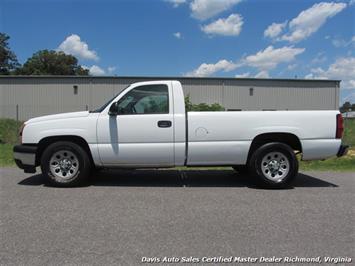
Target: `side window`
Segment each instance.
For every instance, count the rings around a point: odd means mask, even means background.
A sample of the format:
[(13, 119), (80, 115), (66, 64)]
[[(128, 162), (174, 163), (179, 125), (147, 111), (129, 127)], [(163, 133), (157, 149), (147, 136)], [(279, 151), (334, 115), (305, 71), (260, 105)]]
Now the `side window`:
[(118, 101), (118, 108), (119, 114), (162, 114), (169, 113), (169, 102), (168, 87), (165, 85), (147, 85), (134, 88)]

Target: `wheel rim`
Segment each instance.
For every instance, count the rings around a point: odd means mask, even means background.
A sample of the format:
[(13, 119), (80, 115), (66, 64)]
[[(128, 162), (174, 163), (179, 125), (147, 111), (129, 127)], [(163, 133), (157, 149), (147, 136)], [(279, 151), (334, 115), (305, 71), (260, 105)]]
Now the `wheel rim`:
[(62, 150), (54, 153), (51, 158), (49, 163), (50, 168), (50, 172), (56, 177), (63, 179), (71, 179), (72, 177), (76, 175), (79, 169), (79, 162), (77, 157), (73, 152), (66, 150)]
[(263, 158), (261, 162), (261, 167), (263, 175), (268, 179), (275, 182), (280, 182), (288, 175), (290, 168), (290, 163), (288, 159), (283, 153), (279, 152), (271, 152), (266, 154)]

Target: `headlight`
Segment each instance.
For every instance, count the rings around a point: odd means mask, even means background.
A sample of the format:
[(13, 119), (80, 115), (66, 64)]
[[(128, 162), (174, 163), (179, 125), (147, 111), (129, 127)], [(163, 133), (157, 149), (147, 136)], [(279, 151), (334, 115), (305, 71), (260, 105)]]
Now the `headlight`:
[(20, 128), (19, 131), (19, 141), (22, 145), (22, 138), (23, 132), (25, 125), (25, 123), (23, 123)]

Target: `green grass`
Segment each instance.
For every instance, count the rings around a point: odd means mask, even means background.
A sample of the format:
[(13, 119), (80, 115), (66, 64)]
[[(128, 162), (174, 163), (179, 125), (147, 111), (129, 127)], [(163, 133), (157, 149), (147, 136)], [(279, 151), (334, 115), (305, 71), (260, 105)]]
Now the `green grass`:
[(12, 148), (13, 150), (13, 144), (0, 144), (0, 167), (7, 166), (12, 166), (15, 164), (13, 158), (13, 153)]
[(343, 141), (344, 143), (353, 147), (355, 146), (355, 119), (345, 119), (344, 122), (345, 129), (344, 134)]
[(14, 144), (18, 143), (18, 131), (22, 123), (11, 119), (0, 119), (0, 166), (11, 166), (15, 165), (13, 158), (13, 154), (12, 149)]
[(353, 154), (352, 155), (348, 155), (344, 157), (338, 158), (332, 158), (322, 161), (301, 161), (300, 164), (300, 170), (307, 171), (317, 170), (318, 171), (355, 171), (355, 153), (354, 155), (355, 150), (352, 150)]
[[(339, 158), (335, 157), (322, 161), (316, 161), (300, 162), (300, 169), (304, 171), (314, 170), (321, 171), (355, 171), (355, 119), (347, 119), (344, 121), (345, 129), (343, 142), (353, 147), (346, 156)], [(0, 166), (13, 166), (14, 164), (12, 150), (13, 145), (17, 144), (18, 138), (18, 129), (21, 125), (21, 122), (17, 122), (13, 120), (9, 119), (0, 119)], [(218, 167), (211, 167), (210, 169), (228, 169), (230, 168)], [(177, 168), (187, 170), (196, 168), (184, 168)], [(200, 169), (206, 169), (205, 167)]]

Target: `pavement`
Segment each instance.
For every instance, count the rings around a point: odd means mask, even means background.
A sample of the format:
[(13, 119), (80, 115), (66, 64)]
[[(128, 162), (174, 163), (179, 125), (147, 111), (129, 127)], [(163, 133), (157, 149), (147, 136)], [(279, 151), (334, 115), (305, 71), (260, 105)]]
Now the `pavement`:
[[(57, 188), (45, 186), (40, 174), (25, 174), (17, 168), (0, 168), (0, 265), (141, 265), (143, 261), (161, 261), (166, 257), (172, 261), (189, 261), (184, 265), (190, 265), (194, 259), (202, 264), (216, 265), (220, 256), (224, 258), (273, 257), (307, 258), (320, 256), (324, 263), (324, 257), (355, 259), (354, 199), (355, 191), (355, 173), (307, 172), (299, 175), (293, 188), (284, 190), (266, 190), (256, 188), (248, 178), (229, 170), (209, 171), (148, 170), (130, 171), (103, 171), (92, 178), (89, 185), (77, 188)], [(203, 258), (211, 258), (212, 262), (201, 263)]]

